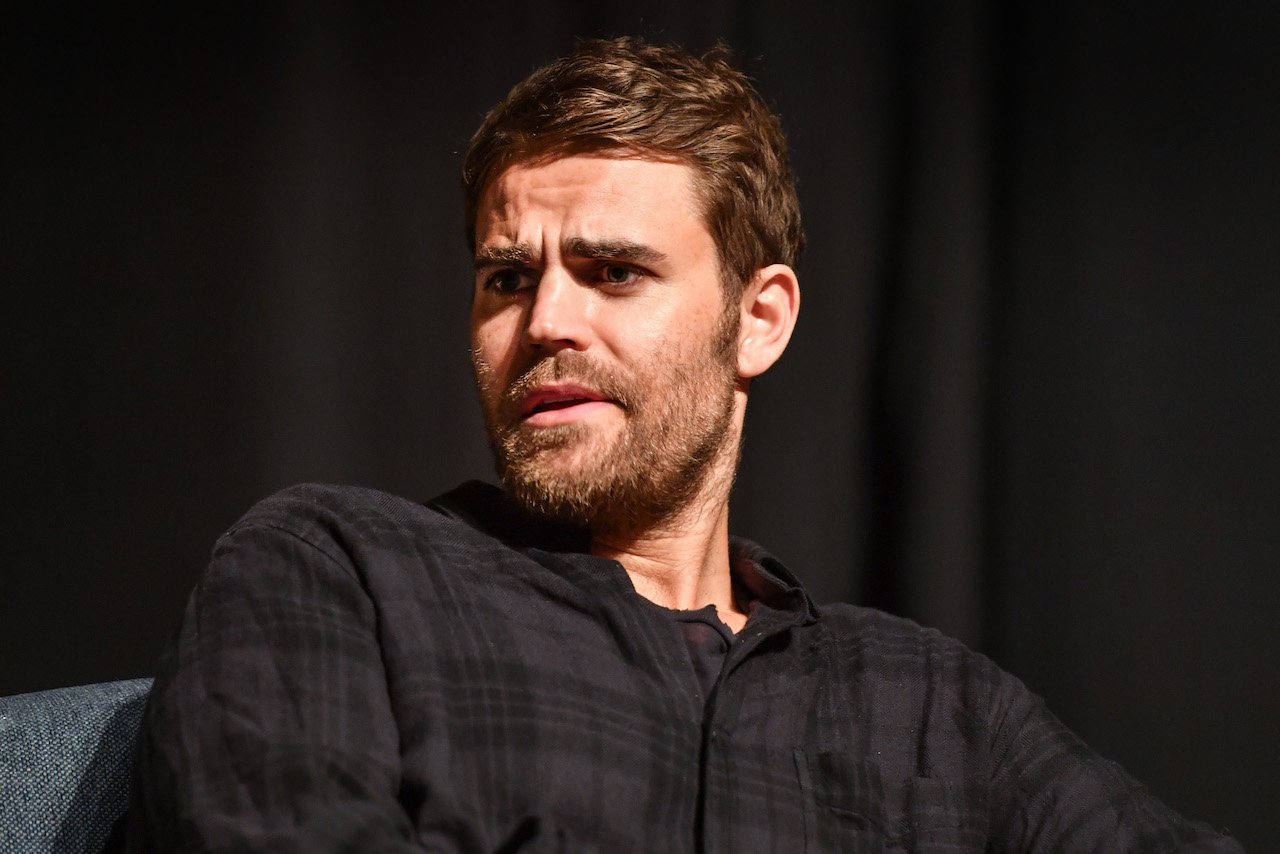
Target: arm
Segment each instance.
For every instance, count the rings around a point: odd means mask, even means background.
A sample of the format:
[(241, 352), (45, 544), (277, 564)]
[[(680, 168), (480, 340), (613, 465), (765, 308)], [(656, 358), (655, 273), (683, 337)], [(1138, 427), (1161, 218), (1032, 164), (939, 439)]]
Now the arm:
[(133, 850), (260, 850), (312, 852), (338, 850), (414, 851), (414, 829), (398, 799), (398, 732), (390, 708), (375, 627), (376, 614), (348, 557), (333, 543), (263, 523), (236, 528), (217, 544), (210, 567), (191, 597), (179, 635), (161, 667), (145, 714), (129, 820), (129, 847)]
[(1118, 765), (1097, 755), (1050, 713), (1040, 699), (1007, 674), (1002, 686), (1004, 715), (995, 732), (997, 767), (991, 784), (993, 836), (1002, 851), (1016, 852), (1085, 851), (1111, 852), (1243, 852), (1237, 841), (1218, 834), (1206, 824), (1187, 820), (1152, 795)]

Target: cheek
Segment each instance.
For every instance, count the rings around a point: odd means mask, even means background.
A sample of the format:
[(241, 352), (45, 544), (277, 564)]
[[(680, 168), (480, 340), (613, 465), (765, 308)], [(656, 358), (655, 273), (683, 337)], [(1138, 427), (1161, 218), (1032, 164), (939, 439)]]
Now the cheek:
[(471, 343), (474, 358), (480, 359), (499, 377), (505, 376), (519, 349), (520, 340), (518, 324), (501, 315), (473, 322), (471, 332)]
[(627, 331), (640, 346), (660, 350), (670, 356), (682, 355), (687, 357), (703, 352), (702, 342), (710, 339), (721, 323), (722, 310), (719, 304), (689, 301), (634, 324)]

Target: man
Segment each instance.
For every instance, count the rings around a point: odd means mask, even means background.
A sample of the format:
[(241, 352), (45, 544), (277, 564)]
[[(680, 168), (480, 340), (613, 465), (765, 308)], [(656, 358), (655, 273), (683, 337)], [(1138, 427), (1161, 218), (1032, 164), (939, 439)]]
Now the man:
[(470, 483), (426, 506), (368, 490), (306, 485), (262, 502), (220, 540), (148, 703), (129, 836), (135, 849), (548, 851), (1239, 850), (1233, 842), (1178, 817), (1071, 735), (1016, 680), (953, 641), (897, 618), (844, 604), (815, 608), (791, 574), (758, 546), (728, 537), (727, 511), (750, 383), (783, 354), (800, 305), (794, 265), (802, 247), (799, 212), (779, 122), (720, 52), (702, 58), (629, 40), (592, 41), (518, 85), (476, 132), (464, 169), (469, 238), (476, 258), (471, 324), (475, 377), (503, 489)]

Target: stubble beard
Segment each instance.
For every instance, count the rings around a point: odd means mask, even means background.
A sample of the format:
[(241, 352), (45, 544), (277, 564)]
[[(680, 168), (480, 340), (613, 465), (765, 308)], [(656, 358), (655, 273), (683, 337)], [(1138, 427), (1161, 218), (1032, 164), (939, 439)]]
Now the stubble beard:
[[(531, 514), (586, 530), (596, 536), (626, 537), (660, 526), (686, 511), (710, 487), (723, 487), (726, 499), (736, 466), (737, 445), (732, 431), (736, 374), (733, 355), (737, 334), (736, 316), (726, 317), (705, 345), (641, 374), (600, 363), (578, 351), (564, 350), (534, 363), (504, 390), (491, 368), (473, 352), (476, 380), (497, 472), (507, 493)], [(618, 403), (625, 419), (621, 429), (608, 433), (599, 425), (578, 422), (541, 428), (523, 426), (518, 410), (520, 399), (532, 388), (548, 382), (570, 382), (591, 387)], [(679, 351), (678, 345), (656, 348), (658, 353)], [(726, 482), (711, 483), (717, 475)]]

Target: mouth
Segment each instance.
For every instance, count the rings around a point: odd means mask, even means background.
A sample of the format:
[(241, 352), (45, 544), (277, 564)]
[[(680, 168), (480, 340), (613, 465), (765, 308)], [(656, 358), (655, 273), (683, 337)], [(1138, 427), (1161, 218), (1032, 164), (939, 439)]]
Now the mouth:
[(536, 426), (547, 426), (568, 422), (613, 405), (614, 401), (601, 393), (583, 386), (563, 384), (537, 387), (523, 397), (520, 402), (519, 412), (522, 422)]

